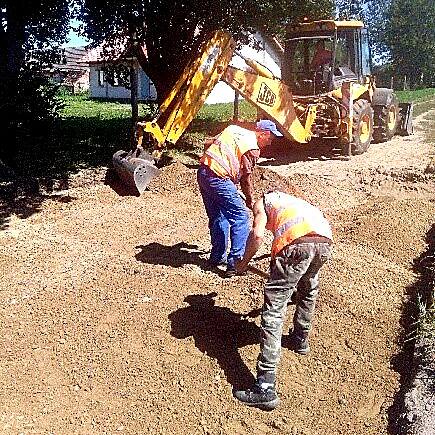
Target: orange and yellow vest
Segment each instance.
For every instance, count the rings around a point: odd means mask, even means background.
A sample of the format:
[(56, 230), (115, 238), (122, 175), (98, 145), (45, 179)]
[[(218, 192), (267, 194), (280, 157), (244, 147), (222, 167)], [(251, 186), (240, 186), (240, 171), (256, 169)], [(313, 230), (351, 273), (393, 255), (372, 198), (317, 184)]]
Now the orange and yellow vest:
[(255, 132), (243, 128), (235, 125), (230, 125), (221, 132), (205, 152), (200, 161), (203, 164), (207, 166), (218, 176), (222, 178), (229, 178), (236, 183), (240, 178), (241, 157), (249, 150), (258, 150), (257, 140)]
[(267, 223), (266, 228), (272, 232), (274, 237), (271, 256), (273, 258), (285, 247), (300, 237), (313, 233), (327, 238), (333, 240), (331, 227), (321, 211), (316, 207), (301, 199), (282, 192), (273, 192), (264, 195), (264, 205), (267, 216)]

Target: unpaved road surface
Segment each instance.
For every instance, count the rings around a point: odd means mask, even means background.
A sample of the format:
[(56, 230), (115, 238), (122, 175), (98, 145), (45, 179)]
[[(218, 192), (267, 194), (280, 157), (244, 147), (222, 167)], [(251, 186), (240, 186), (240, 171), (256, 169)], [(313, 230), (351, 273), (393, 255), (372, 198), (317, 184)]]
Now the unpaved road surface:
[[(6, 216), (0, 235), (0, 434), (15, 434), (124, 434), (327, 435), (340, 434), (379, 435), (392, 433), (397, 410), (393, 405), (401, 388), (400, 379), (409, 363), (403, 355), (401, 338), (406, 320), (404, 310), (412, 287), (418, 279), (411, 263), (426, 249), (425, 235), (434, 223), (434, 176), (425, 172), (435, 149), (424, 141), (423, 131), (434, 116), (433, 111), (418, 118), (416, 135), (408, 138), (396, 138), (388, 144), (374, 144), (366, 154), (345, 161), (336, 159), (332, 150), (310, 153), (291, 149), (282, 159), (263, 159), (257, 173), (257, 193), (273, 184), (284, 184), (299, 191), (325, 211), (333, 224), (336, 242), (332, 261), (323, 268), (320, 294), (311, 341), (312, 353), (304, 358), (283, 348), (278, 387), (282, 406), (270, 413), (241, 406), (232, 396), (232, 389), (251, 384), (258, 352), (259, 320), (263, 280), (254, 275), (226, 279), (204, 268), (209, 242), (206, 217), (195, 182), (195, 170), (178, 163), (168, 166), (141, 197), (121, 196), (104, 183), (104, 171), (84, 172), (71, 180), (69, 189), (48, 194), (33, 213), (23, 213), (4, 204), (2, 216)], [(267, 271), (267, 259), (262, 258), (255, 265)]]

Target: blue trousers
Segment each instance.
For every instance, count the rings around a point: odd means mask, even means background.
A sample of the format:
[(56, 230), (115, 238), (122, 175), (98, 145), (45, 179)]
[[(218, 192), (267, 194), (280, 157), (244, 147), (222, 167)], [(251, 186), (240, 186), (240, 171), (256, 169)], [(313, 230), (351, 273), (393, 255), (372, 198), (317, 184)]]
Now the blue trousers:
[[(214, 263), (227, 262), (228, 268), (233, 268), (235, 260), (243, 256), (250, 228), (248, 211), (244, 202), (239, 194), (235, 185), (230, 179), (223, 179), (219, 177), (205, 165), (201, 165), (197, 173), (197, 180), (209, 221), (209, 228), (212, 247), (210, 257), (210, 261)], [(227, 256), (228, 244), (230, 239), (230, 248)]]

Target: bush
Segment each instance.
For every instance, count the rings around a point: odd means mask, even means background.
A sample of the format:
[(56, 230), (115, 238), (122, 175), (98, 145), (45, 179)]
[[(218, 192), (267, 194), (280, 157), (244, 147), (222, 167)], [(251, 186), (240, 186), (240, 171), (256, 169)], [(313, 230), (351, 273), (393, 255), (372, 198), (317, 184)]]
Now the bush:
[(29, 142), (27, 139), (30, 135), (39, 134), (39, 132), (46, 132), (59, 117), (63, 105), (62, 101), (57, 95), (58, 85), (51, 83), (47, 78), (40, 75), (36, 75), (30, 71), (24, 71), (16, 78), (3, 80), (0, 84), (0, 121), (2, 125), (2, 131), (6, 134), (9, 139), (0, 149), (1, 157), (8, 161), (14, 158), (19, 150)]

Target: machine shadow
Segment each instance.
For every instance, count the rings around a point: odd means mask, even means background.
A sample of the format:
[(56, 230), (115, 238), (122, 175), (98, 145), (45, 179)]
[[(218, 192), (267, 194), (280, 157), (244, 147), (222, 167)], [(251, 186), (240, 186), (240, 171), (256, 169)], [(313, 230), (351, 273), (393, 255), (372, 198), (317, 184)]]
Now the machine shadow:
[(183, 300), (189, 305), (172, 312), (168, 317), (171, 323), (171, 335), (178, 339), (184, 339), (188, 337), (193, 337), (196, 348), (211, 359), (215, 359), (223, 371), (227, 380), (235, 390), (249, 387), (255, 380), (253, 375), (242, 359), (239, 353), (239, 348), (258, 343), (260, 335), (259, 327), (252, 321), (247, 320), (251, 313), (245, 315), (236, 313), (225, 307), (216, 306), (214, 298), (218, 294), (214, 292), (204, 295), (189, 295)]
[(202, 250), (196, 245), (194, 245), (183, 242), (178, 243), (172, 246), (168, 246), (155, 242), (145, 245), (141, 245), (135, 247), (141, 251), (134, 255), (138, 261), (145, 263), (157, 265), (163, 265), (170, 266), (175, 268), (182, 267), (187, 264), (197, 265), (203, 270), (207, 270), (212, 271), (221, 277), (224, 277), (224, 271), (217, 268), (212, 269), (208, 266), (207, 259), (200, 257), (208, 252), (203, 250)]
[(274, 166), (312, 160), (347, 160), (348, 156), (343, 150), (339, 148), (336, 140), (314, 139), (308, 144), (293, 144), (287, 141), (287, 139), (275, 138), (273, 142), (266, 150), (262, 150), (261, 157), (268, 159), (259, 163), (259, 166)]
[(109, 186), (114, 192), (120, 196), (132, 196), (139, 197), (140, 195), (136, 188), (135, 190), (122, 181), (116, 172), (113, 168), (109, 167), (106, 172), (104, 182), (104, 184)]

